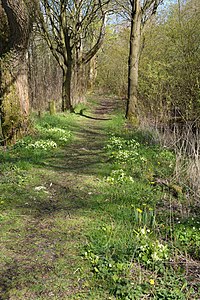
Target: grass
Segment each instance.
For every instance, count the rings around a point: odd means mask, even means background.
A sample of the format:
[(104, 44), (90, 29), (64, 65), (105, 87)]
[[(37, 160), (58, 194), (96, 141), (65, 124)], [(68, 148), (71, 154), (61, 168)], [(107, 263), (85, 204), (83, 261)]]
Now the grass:
[(32, 299), (36, 300), (55, 299), (199, 299), (198, 272), (200, 268), (199, 257), (199, 236), (200, 220), (195, 204), (188, 200), (188, 190), (179, 186), (173, 175), (176, 160), (174, 152), (159, 146), (156, 135), (150, 132), (140, 131), (135, 132), (128, 127), (117, 105), (117, 110), (112, 110), (116, 105), (108, 98), (99, 102), (91, 97), (96, 106), (96, 114), (88, 113), (95, 118), (91, 119), (75, 114), (58, 114), (54, 116), (44, 115), (41, 119), (35, 118), (33, 134), (16, 143), (14, 147), (0, 151), (0, 220), (1, 226), (0, 279), (0, 299)]

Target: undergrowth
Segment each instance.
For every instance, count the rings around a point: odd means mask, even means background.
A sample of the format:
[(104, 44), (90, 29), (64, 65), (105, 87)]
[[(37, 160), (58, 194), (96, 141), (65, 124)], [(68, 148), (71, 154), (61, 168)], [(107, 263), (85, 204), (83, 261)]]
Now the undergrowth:
[(194, 259), (199, 259), (199, 241), (200, 225), (198, 217), (191, 214), (185, 215), (180, 208), (188, 205), (186, 194), (174, 179), (173, 174), (176, 162), (176, 156), (172, 151), (159, 145), (155, 136), (148, 132), (132, 132), (128, 130), (119, 131), (118, 126), (116, 134), (112, 134), (115, 127), (114, 121), (108, 129), (112, 128), (112, 133), (104, 149), (112, 166), (111, 171), (101, 182), (100, 187), (104, 195), (104, 201), (97, 207), (101, 214), (101, 219), (94, 224), (88, 234), (88, 242), (85, 247), (84, 258), (89, 262), (93, 276), (99, 288), (108, 290), (111, 295), (118, 299), (199, 299), (198, 283), (195, 278), (191, 279)]

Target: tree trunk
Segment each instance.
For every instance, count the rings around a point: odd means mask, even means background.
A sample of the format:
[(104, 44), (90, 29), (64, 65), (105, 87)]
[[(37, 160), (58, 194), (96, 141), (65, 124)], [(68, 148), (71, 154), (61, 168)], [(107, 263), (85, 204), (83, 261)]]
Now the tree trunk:
[(28, 82), (26, 58), (26, 52), (29, 36), (30, 22), (27, 8), (22, 0), (2, 0), (1, 3), (5, 17), (7, 18), (7, 22), (8, 38), (4, 42), (4, 47), (0, 49), (0, 105), (1, 127), (4, 145), (8, 142), (13, 142), (19, 135), (21, 136), (27, 131), (28, 125), (29, 103)]
[[(62, 111), (66, 111), (67, 110), (71, 112), (74, 112), (74, 107), (79, 103), (83, 103), (85, 100), (85, 73), (84, 75), (85, 65), (81, 63), (79, 58), (82, 54), (80, 49), (76, 49), (76, 57), (73, 61), (71, 54), (67, 56), (69, 57), (70, 55), (70, 60), (68, 57), (68, 61), (67, 66), (62, 66), (63, 74), (62, 96)], [(67, 52), (70, 53), (70, 51)]]
[(72, 104), (72, 66), (70, 65), (69, 64), (67, 68), (63, 68), (63, 75), (62, 92), (62, 110), (63, 112), (67, 111), (74, 112), (74, 110)]
[(16, 67), (14, 62), (11, 60), (6, 62), (6, 66), (2, 59), (1, 64), (1, 79), (0, 84), (1, 88), (0, 103), (1, 125), (2, 134), (3, 138), (3, 144), (12, 143), (18, 138), (23, 136), (28, 131), (29, 121), (29, 100), (28, 79), (26, 61), (24, 58), (23, 62), (21, 59), (21, 65), (18, 69), (17, 75), (14, 78), (12, 73), (13, 65)]
[(137, 126), (139, 121), (138, 119), (139, 119), (137, 110), (138, 98), (137, 92), (138, 88), (138, 73), (139, 61), (140, 51), (141, 29), (141, 23), (142, 13), (140, 4), (140, 0), (136, 0), (135, 3), (132, 7), (131, 31), (130, 36), (130, 50), (129, 54), (128, 77), (128, 97), (126, 114), (126, 118), (130, 120), (133, 124)]

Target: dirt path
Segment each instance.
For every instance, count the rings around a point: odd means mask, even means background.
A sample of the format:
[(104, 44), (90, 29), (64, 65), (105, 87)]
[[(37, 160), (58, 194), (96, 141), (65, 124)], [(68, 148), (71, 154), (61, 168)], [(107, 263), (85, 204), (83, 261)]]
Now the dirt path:
[[(77, 128), (74, 128), (75, 136), (75, 141), (46, 162), (38, 169), (34, 169), (35, 175), (39, 178), (37, 187), (29, 185), (29, 190), (34, 189), (33, 196), (27, 194), (25, 213), (14, 218), (7, 225), (7, 233), (0, 239), (4, 242), (1, 255), (5, 256), (4, 262), (0, 272), (0, 300), (8, 299), (12, 300), (71, 299), (92, 299), (87, 296), (88, 287), (85, 282), (82, 267), (85, 263), (80, 257), (80, 246), (86, 242), (83, 232), (93, 216), (90, 204), (96, 192), (96, 185), (104, 170), (103, 166), (107, 160), (103, 148), (106, 138), (102, 125), (109, 119), (113, 109), (113, 102), (108, 99), (103, 99), (93, 113), (88, 115), (84, 111), (79, 118)], [(38, 196), (34, 196), (37, 190)]]

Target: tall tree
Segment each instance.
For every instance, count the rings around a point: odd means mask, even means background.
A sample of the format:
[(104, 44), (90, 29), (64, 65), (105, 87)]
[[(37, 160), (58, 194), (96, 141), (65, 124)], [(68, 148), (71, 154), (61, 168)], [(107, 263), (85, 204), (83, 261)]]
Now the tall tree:
[[(102, 44), (105, 32), (106, 16), (106, 10), (109, 0), (74, 0), (70, 1), (64, 0), (55, 1), (49, 0), (36, 1), (37, 4), (38, 20), (39, 27), (48, 45), (62, 70), (63, 75), (62, 94), (62, 111), (68, 110), (73, 111), (75, 104), (80, 101), (84, 92), (83, 89), (84, 84), (83, 80), (84, 76), (84, 65), (90, 61), (98, 51)], [(89, 43), (90, 37), (93, 34), (93, 44)]]
[(130, 119), (136, 126), (138, 122), (137, 102), (138, 104), (138, 74), (139, 62), (141, 46), (141, 34), (145, 24), (156, 12), (159, 5), (164, 0), (130, 0), (130, 11), (131, 21), (130, 44), (129, 56), (128, 69), (128, 99), (127, 103), (126, 118)]
[(17, 136), (24, 133), (26, 131), (28, 124), (29, 102), (28, 91), (28, 80), (26, 64), (26, 52), (28, 44), (30, 29), (30, 19), (27, 4), (22, 0), (1, 0), (0, 5), (0, 19), (3, 25), (3, 29), (0, 36), (0, 110), (2, 133), (4, 141), (13, 140)]

